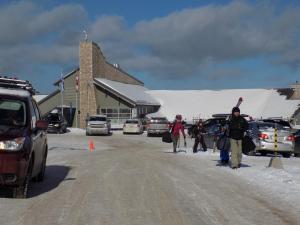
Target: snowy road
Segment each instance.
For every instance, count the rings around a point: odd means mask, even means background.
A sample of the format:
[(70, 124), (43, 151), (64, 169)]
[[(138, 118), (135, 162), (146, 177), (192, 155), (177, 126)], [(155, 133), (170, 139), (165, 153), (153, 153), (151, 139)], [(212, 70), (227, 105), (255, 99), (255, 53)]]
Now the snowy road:
[[(276, 196), (273, 191), (269, 191), (250, 179), (245, 179), (240, 175), (249, 175), (254, 172), (253, 168), (258, 167), (265, 163), (266, 159), (245, 158), (249, 166), (236, 171), (216, 166), (218, 158), (217, 154), (199, 153), (196, 157), (188, 153), (170, 154), (170, 145), (161, 143), (160, 138), (148, 138), (144, 136), (125, 136), (117, 132), (110, 136), (93, 137), (96, 150), (92, 152), (87, 151), (89, 137), (85, 137), (83, 133), (59, 135), (49, 135), (49, 153), (45, 181), (41, 183), (33, 183), (30, 192), (30, 198), (23, 200), (4, 198), (0, 198), (0, 225), (97, 225), (158, 225), (162, 224), (179, 225), (199, 224), (204, 225), (220, 224), (227, 225), (300, 224), (300, 208), (299, 195), (291, 198), (284, 198), (284, 194)], [(300, 166), (300, 161), (296, 159), (290, 159), (295, 165)]]

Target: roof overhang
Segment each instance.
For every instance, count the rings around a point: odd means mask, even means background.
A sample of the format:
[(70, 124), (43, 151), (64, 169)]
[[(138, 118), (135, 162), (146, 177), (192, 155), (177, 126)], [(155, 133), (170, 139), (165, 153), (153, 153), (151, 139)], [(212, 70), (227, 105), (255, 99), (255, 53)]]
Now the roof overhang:
[(100, 87), (105, 90), (108, 91), (116, 96), (121, 99), (128, 103), (134, 107), (138, 106), (137, 105), (136, 102), (132, 100), (118, 92), (107, 85), (103, 84), (105, 83), (100, 82), (95, 79), (94, 78), (94, 83), (95, 85)]

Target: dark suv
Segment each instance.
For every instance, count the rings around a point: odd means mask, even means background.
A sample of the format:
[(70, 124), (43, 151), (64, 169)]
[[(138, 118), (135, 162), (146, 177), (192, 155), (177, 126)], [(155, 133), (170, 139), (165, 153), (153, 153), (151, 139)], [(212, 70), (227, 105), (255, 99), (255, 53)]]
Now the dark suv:
[(11, 187), (13, 191), (13, 197), (18, 198), (26, 198), (27, 196), (29, 184), (32, 178), (36, 181), (43, 181), (45, 172), (47, 153), (47, 140), (46, 131), (49, 124), (45, 121), (41, 120), (40, 112), (36, 102), (33, 100), (32, 95), (34, 91), (28, 81), (23, 81), (14, 79), (0, 78), (0, 186)]
[(60, 133), (58, 134), (66, 133), (67, 131), (67, 122), (66, 120), (60, 111), (56, 110), (52, 112), (51, 112), (46, 116), (46, 120), (47, 120), (49, 124), (47, 132), (50, 133)]

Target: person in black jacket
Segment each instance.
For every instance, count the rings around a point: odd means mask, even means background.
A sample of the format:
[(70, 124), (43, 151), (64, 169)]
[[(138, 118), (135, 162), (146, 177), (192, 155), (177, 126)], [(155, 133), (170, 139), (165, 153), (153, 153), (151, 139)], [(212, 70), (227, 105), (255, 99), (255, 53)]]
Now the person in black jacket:
[(198, 147), (199, 143), (200, 143), (203, 149), (203, 151), (207, 151), (207, 147), (204, 140), (203, 134), (205, 133), (205, 129), (204, 129), (202, 120), (199, 120), (199, 121), (193, 131), (193, 133), (195, 137), (195, 142), (193, 148), (193, 153), (197, 153), (198, 151)]
[(240, 110), (237, 106), (232, 109), (232, 115), (229, 124), (229, 134), (231, 149), (231, 167), (232, 169), (236, 169), (240, 167), (242, 159), (242, 140), (245, 134), (245, 133), (249, 126), (247, 121), (240, 115)]

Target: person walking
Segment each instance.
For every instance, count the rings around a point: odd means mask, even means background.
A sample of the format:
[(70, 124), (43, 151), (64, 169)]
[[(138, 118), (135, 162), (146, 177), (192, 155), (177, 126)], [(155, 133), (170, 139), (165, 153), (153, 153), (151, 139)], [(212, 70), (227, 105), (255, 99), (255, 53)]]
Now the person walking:
[(177, 147), (180, 136), (180, 132), (181, 132), (184, 138), (184, 143), (186, 147), (186, 136), (184, 131), (184, 127), (182, 123), (182, 116), (180, 115), (176, 115), (175, 120), (172, 125), (171, 131), (171, 135), (173, 143), (173, 152), (176, 153), (177, 151)]
[(247, 121), (240, 115), (240, 110), (237, 106), (232, 109), (232, 113), (231, 118), (229, 124), (229, 134), (231, 150), (231, 167), (232, 169), (236, 169), (240, 167), (242, 159), (242, 140), (245, 134), (245, 133), (249, 126)]
[(203, 149), (203, 151), (207, 151), (207, 147), (205, 143), (203, 133), (204, 135), (205, 131), (202, 120), (200, 119), (197, 124), (197, 125), (194, 129), (195, 140), (193, 148), (193, 153), (197, 153), (198, 151), (198, 147), (199, 143), (200, 143)]
[(223, 124), (222, 122), (219, 124), (219, 128), (215, 135), (216, 135), (217, 139), (217, 147), (220, 151), (220, 161), (221, 165), (228, 165), (229, 161), (230, 142), (227, 132), (227, 126), (225, 122)]

